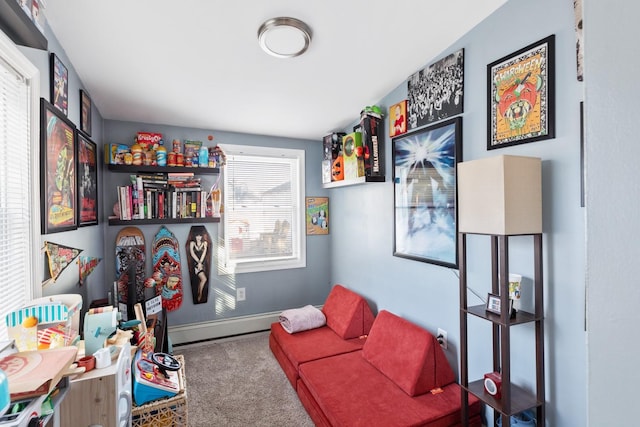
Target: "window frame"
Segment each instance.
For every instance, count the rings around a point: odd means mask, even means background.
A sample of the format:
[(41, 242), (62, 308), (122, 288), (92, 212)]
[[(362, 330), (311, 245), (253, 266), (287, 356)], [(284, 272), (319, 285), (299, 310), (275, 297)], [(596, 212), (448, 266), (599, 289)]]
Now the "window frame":
[[(251, 261), (237, 263), (229, 260), (226, 230), (228, 229), (227, 221), (230, 217), (223, 213), (218, 248), (218, 274), (224, 275), (301, 268), (306, 267), (306, 252), (305, 215), (305, 149), (295, 149), (229, 144), (221, 145), (226, 155), (227, 163), (231, 161), (234, 156), (248, 156), (268, 158), (285, 158), (294, 160), (294, 166), (297, 170), (298, 179), (297, 183), (292, 182), (292, 191), (297, 208), (294, 214), (294, 221), (291, 225), (292, 233), (292, 242), (294, 250), (294, 256), (289, 259), (282, 259)], [(227, 181), (227, 176), (223, 174), (223, 207), (227, 202), (227, 193), (224, 188)], [(224, 167), (220, 173), (226, 174)]]
[(41, 282), (43, 273), (38, 263), (39, 249), (41, 237), (39, 232), (40, 228), (39, 193), (39, 166), (40, 162), (39, 143), (40, 130), (39, 126), (40, 107), (40, 71), (18, 48), (8, 37), (4, 32), (0, 31), (0, 57), (19, 74), (25, 79), (29, 88), (29, 129), (30, 159), (29, 172), (31, 176), (29, 192), (30, 214), (29, 228), (30, 238), (30, 250), (24, 261), (30, 263), (29, 274), (29, 280), (25, 284), (25, 303), (31, 300), (42, 296)]

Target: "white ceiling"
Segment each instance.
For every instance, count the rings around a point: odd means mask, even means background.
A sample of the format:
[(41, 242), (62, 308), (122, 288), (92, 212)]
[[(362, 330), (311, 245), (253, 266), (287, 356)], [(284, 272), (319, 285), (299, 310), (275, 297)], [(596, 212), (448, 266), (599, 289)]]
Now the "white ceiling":
[[(49, 24), (99, 111), (105, 119), (180, 126), (194, 128), (320, 140), (327, 132), (344, 129), (357, 119), (364, 106), (374, 104), (406, 80), (408, 76), (443, 55), (449, 46), (508, 0), (346, 0), (299, 1), (293, 0), (109, 0), (47, 0), (45, 13)], [(289, 16), (305, 21), (313, 31), (312, 45), (304, 55), (290, 59), (277, 59), (264, 53), (257, 43), (257, 30), (265, 20), (279, 16)]]

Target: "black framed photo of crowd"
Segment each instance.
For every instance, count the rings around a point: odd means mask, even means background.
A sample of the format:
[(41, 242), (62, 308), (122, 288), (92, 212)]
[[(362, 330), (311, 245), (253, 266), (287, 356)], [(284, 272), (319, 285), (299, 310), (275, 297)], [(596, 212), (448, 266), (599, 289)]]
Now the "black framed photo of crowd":
[(412, 75), (408, 78), (408, 100), (407, 104), (408, 130), (412, 130), (429, 124), (461, 114), (463, 110), (464, 66), (464, 48), (452, 53)]

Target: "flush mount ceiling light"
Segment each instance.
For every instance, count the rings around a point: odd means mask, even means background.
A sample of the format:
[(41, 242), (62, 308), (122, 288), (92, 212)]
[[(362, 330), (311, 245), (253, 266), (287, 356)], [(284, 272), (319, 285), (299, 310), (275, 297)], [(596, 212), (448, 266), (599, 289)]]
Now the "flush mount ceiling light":
[(267, 54), (280, 58), (289, 58), (298, 56), (304, 53), (308, 48), (311, 41), (311, 30), (307, 24), (297, 19), (289, 17), (280, 17), (270, 19), (263, 23), (258, 30), (258, 40), (261, 47)]

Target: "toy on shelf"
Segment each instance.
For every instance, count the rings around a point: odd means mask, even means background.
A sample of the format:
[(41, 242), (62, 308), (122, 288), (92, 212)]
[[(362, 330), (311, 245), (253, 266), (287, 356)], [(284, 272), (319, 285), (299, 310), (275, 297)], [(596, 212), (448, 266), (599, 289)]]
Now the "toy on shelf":
[(106, 341), (117, 329), (118, 323), (120, 320), (120, 314), (117, 309), (111, 306), (90, 309), (85, 315), (84, 322), (84, 341), (85, 355), (92, 355), (97, 351), (103, 348)]
[(15, 340), (16, 347), (21, 351), (30, 351), (74, 345), (79, 339), (79, 317), (82, 306), (82, 296), (78, 294), (60, 294), (33, 300), (26, 306), (8, 313), (5, 320), (7, 325), (9, 338)]
[(141, 405), (150, 401), (177, 395), (183, 387), (181, 383), (177, 372), (182, 366), (180, 362), (170, 354), (145, 352), (138, 348), (133, 363), (133, 397), (136, 405)]

